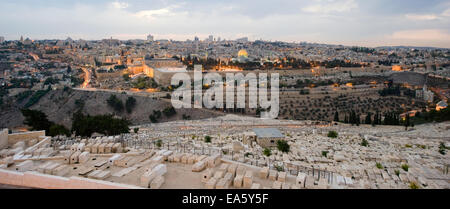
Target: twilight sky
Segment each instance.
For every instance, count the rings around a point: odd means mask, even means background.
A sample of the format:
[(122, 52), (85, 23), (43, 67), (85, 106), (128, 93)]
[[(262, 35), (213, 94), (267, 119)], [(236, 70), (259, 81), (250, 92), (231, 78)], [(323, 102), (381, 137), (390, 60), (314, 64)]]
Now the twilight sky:
[(94, 0), (0, 0), (0, 36), (4, 36), (7, 40), (18, 39), (21, 35), (35, 39), (64, 39), (70, 36), (73, 39), (99, 39), (111, 37), (121, 39), (144, 39), (148, 33), (155, 35), (155, 39), (164, 39), (187, 40), (197, 36), (203, 39), (210, 35), (230, 39), (246, 36), (251, 40), (261, 39), (268, 40), (293, 41), (298, 42), (302, 41), (335, 44), (370, 46), (404, 45), (411, 46), (429, 46), (450, 48), (450, 0)]

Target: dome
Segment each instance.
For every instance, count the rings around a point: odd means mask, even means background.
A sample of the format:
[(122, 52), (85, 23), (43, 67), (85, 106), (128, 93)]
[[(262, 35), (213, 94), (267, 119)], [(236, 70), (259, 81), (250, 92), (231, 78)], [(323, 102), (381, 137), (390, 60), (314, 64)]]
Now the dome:
[(238, 53), (238, 57), (248, 57), (248, 54), (246, 50), (244, 49), (240, 50)]

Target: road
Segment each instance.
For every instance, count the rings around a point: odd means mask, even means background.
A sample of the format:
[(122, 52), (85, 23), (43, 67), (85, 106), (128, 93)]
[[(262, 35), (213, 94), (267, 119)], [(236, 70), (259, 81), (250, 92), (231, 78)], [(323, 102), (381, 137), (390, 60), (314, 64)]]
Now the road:
[(84, 71), (85, 75), (84, 82), (81, 87), (83, 88), (87, 88), (91, 80), (91, 74), (89, 70), (84, 67), (80, 68)]

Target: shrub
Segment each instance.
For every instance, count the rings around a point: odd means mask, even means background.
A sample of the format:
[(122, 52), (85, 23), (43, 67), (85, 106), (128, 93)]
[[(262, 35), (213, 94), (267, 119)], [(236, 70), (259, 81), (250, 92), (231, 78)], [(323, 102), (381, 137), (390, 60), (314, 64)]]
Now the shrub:
[(125, 107), (127, 112), (130, 113), (134, 110), (133, 109), (136, 105), (136, 99), (133, 97), (128, 97), (125, 103)]
[(368, 141), (366, 139), (362, 139), (361, 146), (369, 147), (368, 146)]
[(115, 111), (120, 112), (122, 112), (124, 108), (122, 101), (115, 96), (116, 95), (111, 95), (107, 100), (107, 102), (108, 106), (112, 107)]
[(396, 170), (394, 171), (397, 176), (401, 175), (400, 174), (400, 171), (398, 170)]
[(162, 145), (162, 140), (157, 140), (156, 143), (155, 143), (157, 147), (161, 147)]
[(205, 136), (204, 139), (205, 142), (207, 143), (211, 143), (211, 137), (209, 136)]
[(167, 117), (170, 117), (176, 114), (176, 111), (174, 107), (172, 106), (170, 107), (168, 107), (163, 110), (163, 114)]
[(401, 166), (403, 170), (407, 172), (409, 168), (410, 167), (406, 164), (404, 164)]
[(286, 142), (288, 141), (283, 140), (279, 140), (278, 142), (277, 140), (277, 146), (278, 150), (282, 151), (280, 152), (285, 152), (285, 153), (289, 152), (290, 148), (290, 145)]
[(439, 153), (443, 155), (447, 154), (446, 153), (446, 149), (448, 149), (442, 141), (439, 146)]
[(338, 137), (338, 133), (335, 131), (329, 131), (328, 133), (328, 137), (333, 138), (337, 138)]
[(35, 92), (24, 106), (24, 108), (28, 108), (32, 106), (38, 102), (39, 102), (40, 99), (47, 94), (50, 90), (39, 90)]
[(379, 169), (383, 169), (383, 167), (381, 163), (376, 163), (376, 167)]
[(322, 151), (322, 156), (327, 157), (327, 154), (330, 152), (326, 151)]
[(410, 186), (409, 184), (410, 189), (420, 189), (419, 185), (418, 185), (414, 182), (410, 182)]
[(139, 129), (139, 127), (138, 129), (137, 127), (133, 129), (134, 133), (138, 133)]
[(283, 167), (278, 165), (274, 165), (274, 168), (279, 172), (283, 172), (284, 170), (284, 168)]
[(127, 74), (123, 74), (123, 78), (125, 81), (129, 81), (130, 79), (130, 78), (129, 74), (125, 73)]
[(153, 112), (149, 117), (150, 121), (153, 123), (157, 123), (158, 121), (159, 118), (160, 120), (161, 116), (161, 111), (157, 110), (158, 111), (153, 110)]
[(271, 150), (267, 148), (266, 147), (263, 151), (263, 154), (266, 156), (270, 156), (271, 154)]

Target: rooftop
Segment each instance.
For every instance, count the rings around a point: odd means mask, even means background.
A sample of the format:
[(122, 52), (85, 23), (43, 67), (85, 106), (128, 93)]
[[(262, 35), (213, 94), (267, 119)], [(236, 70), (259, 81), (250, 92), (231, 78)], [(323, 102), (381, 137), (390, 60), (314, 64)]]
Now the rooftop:
[(280, 138), (285, 136), (278, 130), (280, 129), (274, 128), (254, 128), (253, 130), (258, 138)]

